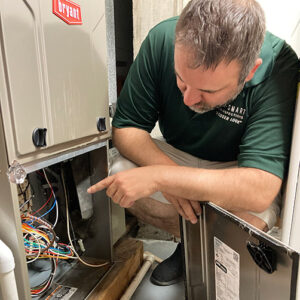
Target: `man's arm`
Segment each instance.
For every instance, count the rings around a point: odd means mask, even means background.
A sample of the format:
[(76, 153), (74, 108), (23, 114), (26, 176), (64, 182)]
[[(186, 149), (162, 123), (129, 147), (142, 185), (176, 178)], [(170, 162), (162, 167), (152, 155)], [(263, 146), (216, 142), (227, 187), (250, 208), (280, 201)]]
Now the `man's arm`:
[(137, 199), (147, 197), (157, 191), (170, 194), (177, 197), (182, 197), (196, 201), (210, 201), (230, 211), (245, 211), (262, 212), (272, 203), (279, 191), (281, 186), (281, 179), (274, 175), (265, 171), (253, 168), (240, 168), (220, 170), (210, 170), (177, 166), (171, 166), (155, 165), (134, 169), (118, 173), (101, 181), (88, 190), (92, 193), (107, 188), (107, 193), (114, 201), (122, 206), (127, 207), (131, 206)]
[(140, 166), (158, 165), (178, 165), (160, 150), (152, 140), (149, 133), (144, 130), (132, 127), (125, 128), (121, 128), (121, 129), (113, 127), (113, 142), (121, 154), (128, 159)]
[[(176, 166), (177, 164), (158, 148), (150, 136), (148, 132), (137, 128), (131, 127), (121, 129), (113, 127), (113, 140), (114, 144), (122, 155), (140, 166), (159, 165), (169, 165)], [(167, 193), (163, 193), (165, 198), (172, 204), (181, 216), (193, 223), (197, 222), (196, 214), (200, 214), (201, 210), (199, 203), (187, 200), (186, 197), (175, 197)], [(112, 197), (109, 193), (108, 196)]]
[(281, 186), (282, 180), (278, 177), (268, 172), (254, 168), (240, 168), (211, 170), (181, 167), (169, 167), (169, 170), (163, 167), (156, 172), (161, 174), (157, 181), (157, 188), (162, 191), (171, 192), (175, 195), (180, 196), (185, 195), (188, 199), (202, 201), (210, 201), (230, 211), (245, 211), (262, 212), (267, 209), (275, 198), (279, 191)]

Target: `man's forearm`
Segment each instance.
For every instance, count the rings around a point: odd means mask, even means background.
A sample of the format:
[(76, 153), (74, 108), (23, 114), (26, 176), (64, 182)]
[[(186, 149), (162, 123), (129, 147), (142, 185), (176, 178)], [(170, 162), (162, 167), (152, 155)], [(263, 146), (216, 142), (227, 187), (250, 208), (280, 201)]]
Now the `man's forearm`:
[(162, 166), (160, 170), (157, 170), (157, 186), (159, 190), (177, 196), (199, 201), (210, 201), (228, 210), (235, 211), (249, 211), (260, 212), (265, 210), (271, 203), (279, 192), (281, 184), (281, 179), (272, 174), (259, 169), (249, 168), (241, 168), (218, 170), (210, 170), (194, 168), (178, 167), (166, 167)]
[(140, 166), (155, 165), (159, 164), (162, 165), (176, 165), (176, 163), (160, 150), (153, 141), (149, 133), (143, 130), (135, 128), (113, 128), (113, 142), (121, 154), (128, 159)]

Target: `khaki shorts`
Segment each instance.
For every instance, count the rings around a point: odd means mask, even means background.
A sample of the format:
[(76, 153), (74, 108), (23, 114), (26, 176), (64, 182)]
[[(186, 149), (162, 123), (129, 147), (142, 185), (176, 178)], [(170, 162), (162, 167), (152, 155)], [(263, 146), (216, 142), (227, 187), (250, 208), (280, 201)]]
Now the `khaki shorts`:
[[(175, 162), (179, 165), (183, 166), (192, 167), (196, 167), (204, 169), (227, 169), (237, 167), (237, 161), (223, 162), (217, 162), (200, 159), (182, 151), (175, 148), (169, 144), (168, 144), (161, 138), (152, 139), (158, 147)], [(275, 224), (280, 212), (281, 194), (280, 192), (268, 209), (261, 213), (248, 212), (260, 218), (267, 224), (270, 230)], [(114, 174), (129, 169), (138, 167), (137, 165), (122, 156), (119, 154), (114, 157), (111, 165), (110, 174)], [(157, 192), (150, 197), (164, 203), (169, 203), (163, 196), (161, 192)]]

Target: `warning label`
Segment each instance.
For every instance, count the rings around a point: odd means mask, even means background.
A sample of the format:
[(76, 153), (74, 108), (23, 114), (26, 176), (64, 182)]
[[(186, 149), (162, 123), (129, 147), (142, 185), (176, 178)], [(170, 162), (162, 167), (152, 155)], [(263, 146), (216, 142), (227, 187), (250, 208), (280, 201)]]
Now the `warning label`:
[(216, 296), (216, 300), (239, 300), (240, 270), (240, 255), (217, 238), (214, 236), (214, 244), (215, 266), (215, 276)]
[(69, 300), (74, 295), (77, 290), (77, 288), (65, 286), (59, 285), (57, 285), (50, 295), (44, 300), (57, 300), (55, 299), (64, 300)]

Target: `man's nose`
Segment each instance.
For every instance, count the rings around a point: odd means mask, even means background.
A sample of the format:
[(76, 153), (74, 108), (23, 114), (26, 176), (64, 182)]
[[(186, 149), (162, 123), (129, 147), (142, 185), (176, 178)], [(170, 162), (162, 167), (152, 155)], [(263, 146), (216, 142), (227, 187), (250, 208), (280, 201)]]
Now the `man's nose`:
[(201, 95), (198, 94), (200, 93), (195, 93), (191, 88), (187, 87), (186, 88), (183, 93), (183, 100), (185, 105), (190, 106), (191, 106), (197, 103), (201, 102)]

